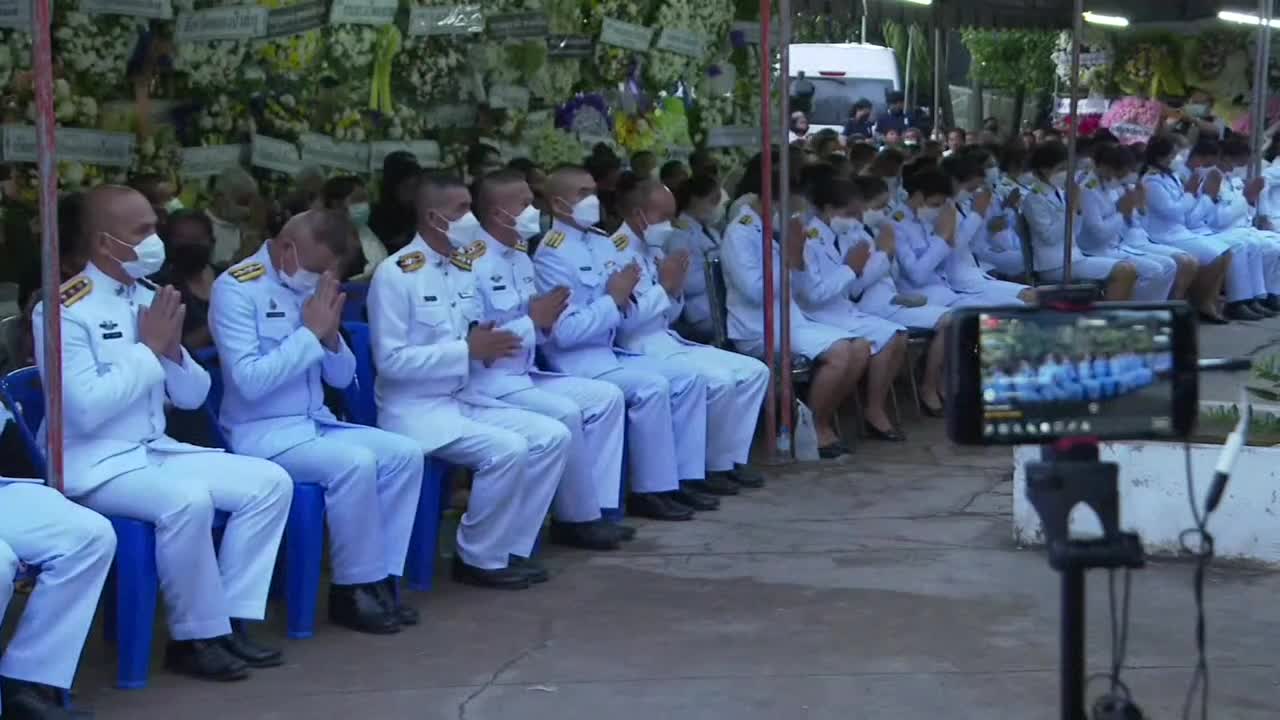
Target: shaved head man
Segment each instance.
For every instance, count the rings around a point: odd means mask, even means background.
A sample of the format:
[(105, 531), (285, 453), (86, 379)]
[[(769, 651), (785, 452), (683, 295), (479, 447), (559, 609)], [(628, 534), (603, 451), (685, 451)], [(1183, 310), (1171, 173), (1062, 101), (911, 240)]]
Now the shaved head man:
[(149, 201), (140, 192), (124, 186), (106, 185), (92, 189), (86, 197), (85, 240), (88, 244), (87, 255), (103, 272), (125, 284), (158, 271), (164, 260), (164, 245), (156, 235), (157, 217)]
[(597, 195), (597, 185), (591, 174), (581, 167), (567, 166), (556, 169), (548, 178), (546, 192), (550, 211), (555, 218), (573, 228), (584, 231), (598, 224), (601, 219), (600, 201)]

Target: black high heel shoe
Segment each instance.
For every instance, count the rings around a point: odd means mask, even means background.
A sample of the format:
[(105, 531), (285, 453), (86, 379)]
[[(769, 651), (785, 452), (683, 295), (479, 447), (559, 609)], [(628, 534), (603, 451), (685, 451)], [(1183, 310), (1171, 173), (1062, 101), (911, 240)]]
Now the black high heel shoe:
[(904, 435), (894, 428), (887, 430), (882, 430), (876, 427), (868, 421), (865, 424), (865, 430), (869, 438), (891, 442), (902, 442), (906, 439)]

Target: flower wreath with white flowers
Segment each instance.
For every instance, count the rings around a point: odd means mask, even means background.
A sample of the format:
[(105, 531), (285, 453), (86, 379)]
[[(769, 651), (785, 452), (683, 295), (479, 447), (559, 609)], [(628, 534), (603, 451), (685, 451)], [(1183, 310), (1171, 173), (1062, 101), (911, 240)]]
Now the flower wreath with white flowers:
[[(315, 28), (299, 33), (272, 38), (261, 38), (253, 41), (253, 50), (267, 76), (269, 82), (273, 83), (280, 79), (290, 82), (300, 81), (315, 71), (325, 46), (321, 28)], [(286, 8), (300, 3), (306, 0), (258, 0), (261, 6), (269, 9)]]
[[(186, 84), (191, 90), (225, 92), (241, 79), (251, 47), (250, 40), (212, 40), (177, 43), (173, 68), (184, 77)], [(239, 4), (234, 2), (227, 3), (216, 0), (174, 0), (174, 11), (179, 13)]]
[[(588, 20), (593, 35), (598, 36), (605, 17), (634, 24), (646, 24), (653, 13), (654, 0), (596, 0), (590, 4)], [(648, 57), (648, 53), (638, 52), (628, 49), (597, 43), (594, 56), (596, 70), (599, 76), (606, 84), (611, 85), (625, 81), (634, 71), (637, 63)]]
[(27, 70), (31, 67), (32, 40), (29, 32), (14, 29), (0, 28), (0, 88), (8, 88), (17, 73)]
[(127, 85), (127, 65), (137, 46), (141, 36), (148, 28), (148, 21), (142, 18), (111, 15), (90, 15), (81, 11), (79, 0), (67, 0), (56, 4), (57, 17), (54, 25), (53, 36), (58, 48), (56, 56), (61, 62), (65, 76), (78, 88), (93, 92), (102, 97), (111, 91), (124, 89)]
[[(468, 58), (467, 45), (473, 38), (463, 35), (461, 39), (437, 36), (412, 36), (405, 38), (401, 50), (395, 57), (393, 75), (408, 86), (415, 98), (422, 103), (429, 103), (447, 99), (456, 100), (470, 95), (462, 90), (471, 86), (470, 79), (471, 70), (467, 65)], [(437, 6), (457, 4), (456, 0), (415, 0), (418, 6)]]

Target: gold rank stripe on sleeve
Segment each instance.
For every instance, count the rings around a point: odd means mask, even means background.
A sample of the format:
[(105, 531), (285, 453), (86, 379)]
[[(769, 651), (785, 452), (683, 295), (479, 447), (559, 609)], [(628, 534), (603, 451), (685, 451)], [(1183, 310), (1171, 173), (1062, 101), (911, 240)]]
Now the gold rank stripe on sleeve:
[(528, 253), (528, 246), (525, 240), (522, 239), (517, 241), (514, 247), (515, 250), (522, 253)]
[(450, 261), (452, 265), (460, 269), (468, 272), (472, 270), (472, 260), (463, 254), (458, 253), (451, 256)]
[(396, 265), (405, 273), (415, 272), (425, 266), (425, 255), (421, 252), (412, 252), (401, 256), (396, 261)]
[(561, 247), (566, 237), (564, 233), (558, 230), (554, 230), (548, 233), (541, 245), (553, 249), (557, 249)]
[(93, 286), (92, 281), (89, 277), (79, 276), (63, 284), (60, 289), (60, 301), (63, 306), (69, 308), (90, 294)]
[(265, 267), (260, 263), (255, 262), (231, 269), (229, 272), (231, 276), (239, 282), (243, 283), (257, 279), (265, 275)]
[(611, 239), (612, 243), (619, 252), (626, 250), (629, 246), (629, 239), (625, 233), (617, 233)]

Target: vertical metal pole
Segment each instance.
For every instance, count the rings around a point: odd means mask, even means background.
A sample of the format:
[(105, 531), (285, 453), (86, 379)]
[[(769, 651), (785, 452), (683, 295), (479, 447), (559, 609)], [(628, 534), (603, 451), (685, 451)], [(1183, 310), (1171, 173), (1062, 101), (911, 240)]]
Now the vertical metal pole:
[[(794, 452), (791, 423), (792, 407), (790, 320), (791, 299), (790, 294), (790, 271), (784, 265), (780, 278), (779, 298), (780, 328), (780, 370), (779, 435), (782, 440), (782, 450), (790, 457)], [(791, 212), (790, 169), (789, 127), (783, 127), (782, 137), (779, 176), (782, 187), (779, 192), (781, 225), (780, 230), (782, 257), (787, 258), (789, 244), (793, 242), (803, 242), (803, 238), (791, 238), (789, 232)], [(790, 110), (789, 49), (792, 33), (791, 0), (779, 0), (779, 12), (781, 20), (780, 35), (780, 95), (783, 123), (789, 125)]]
[(1271, 37), (1270, 21), (1273, 14), (1273, 0), (1258, 0), (1258, 10), (1259, 24), (1257, 32), (1253, 86), (1253, 96), (1250, 110), (1251, 116), (1251, 158), (1249, 166), (1249, 179), (1255, 177), (1261, 173), (1261, 158), (1266, 140), (1264, 133), (1268, 119), (1267, 107), (1269, 99), (1268, 71)]
[(1070, 567), (1062, 571), (1061, 588), (1061, 626), (1060, 630), (1061, 720), (1087, 720), (1085, 709), (1085, 623), (1086, 617), (1085, 590), (1085, 570), (1078, 567)]
[[(760, 58), (762, 169), (761, 189), (763, 292), (763, 325), (764, 359), (770, 371), (771, 379), (766, 392), (765, 409), (766, 452), (769, 462), (777, 458), (776, 405), (776, 370), (774, 354), (774, 325), (775, 297), (773, 281), (773, 265), (774, 247), (772, 233), (772, 161), (771, 74), (772, 68), (771, 31), (772, 0), (760, 0), (761, 35)], [(784, 265), (779, 271), (785, 273), (785, 258)], [(786, 122), (784, 118), (783, 123), (785, 133)]]
[(60, 291), (61, 280), (56, 206), (57, 198), (57, 181), (55, 161), (55, 125), (51, 44), (51, 10), (49, 0), (32, 0), (32, 50), (36, 112), (37, 160), (39, 179), (39, 208), (42, 250), (43, 351), (44, 365), (42, 384), (45, 396), (46, 460), (47, 483), (59, 491), (63, 491), (63, 440), (61, 330), (61, 314)]
[(867, 31), (868, 13), (868, 4), (867, 0), (863, 0), (862, 5), (862, 11), (860, 33), (859, 38), (861, 43), (865, 44), (868, 43)]
[(933, 95), (932, 121), (934, 134), (941, 126), (941, 94), (943, 59), (942, 55), (943, 49), (943, 32), (940, 14), (935, 12), (934, 40)]
[(1074, 200), (1076, 181), (1078, 110), (1077, 88), (1079, 83), (1080, 45), (1083, 22), (1083, 0), (1074, 0), (1074, 8), (1070, 81), (1069, 83), (1070, 123), (1068, 135), (1068, 163), (1066, 193), (1066, 209), (1064, 246), (1063, 285), (1069, 284), (1071, 280), (1073, 242), (1075, 225), (1075, 205)]
[(912, 26), (907, 26), (908, 39), (905, 63), (905, 78), (903, 90), (903, 96), (906, 106), (904, 110), (909, 109), (913, 104), (913, 97), (911, 93), (912, 75), (912, 66), (913, 44), (915, 33)]

